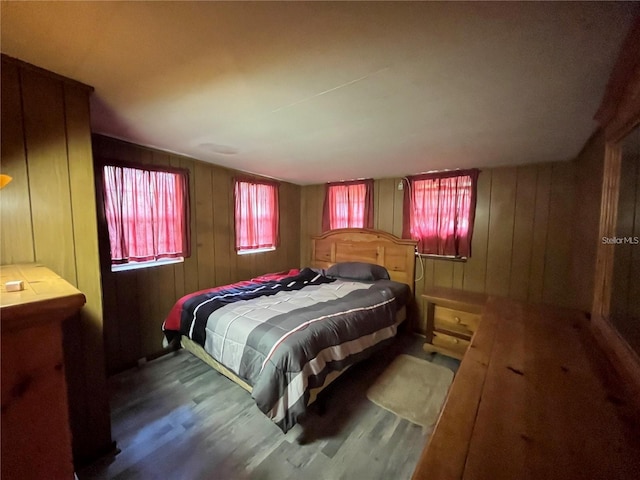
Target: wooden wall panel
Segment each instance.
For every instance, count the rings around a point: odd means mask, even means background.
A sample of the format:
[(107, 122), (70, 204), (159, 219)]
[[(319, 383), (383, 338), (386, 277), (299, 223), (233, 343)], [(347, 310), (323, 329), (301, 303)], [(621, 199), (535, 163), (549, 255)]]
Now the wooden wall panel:
[(114, 373), (134, 365), (141, 359), (154, 357), (167, 351), (162, 345), (163, 338), (161, 326), (173, 304), (184, 294), (249, 278), (265, 273), (298, 267), (300, 256), (301, 206), (300, 187), (285, 183), (280, 185), (280, 231), (281, 243), (275, 252), (237, 256), (234, 249), (233, 216), (233, 178), (235, 171), (184, 157), (173, 155), (95, 134), (93, 141), (96, 163), (110, 159), (152, 164), (177, 166), (189, 170), (191, 210), (191, 256), (181, 263), (129, 271), (111, 272), (108, 257), (108, 240), (105, 236), (104, 224), (101, 233), (101, 248), (107, 250), (102, 270), (105, 297), (117, 299), (118, 309), (105, 309), (105, 341), (107, 345), (107, 372)]
[(575, 198), (573, 214), (572, 243), (574, 247), (571, 256), (571, 280), (575, 301), (575, 306), (585, 311), (591, 311), (594, 290), (595, 262), (598, 246), (601, 241), (599, 237), (600, 205), (604, 167), (605, 144), (603, 132), (599, 132), (590, 139), (575, 160)]
[(26, 149), (24, 142), (23, 118), (19, 67), (15, 64), (4, 62), (2, 64), (0, 85), (2, 102), (1, 117), (2, 134), (0, 136), (2, 161), (0, 165), (1, 173), (12, 176), (11, 188), (6, 188), (0, 191), (0, 199), (2, 207), (0, 214), (0, 225), (3, 231), (11, 232), (11, 235), (1, 235), (0, 257), (5, 264), (32, 262), (36, 259), (33, 242), (33, 231), (31, 221), (31, 202), (23, 200), (29, 198), (29, 186), (27, 170)]
[(189, 171), (190, 178), (189, 182), (190, 194), (190, 205), (191, 209), (190, 214), (191, 250), (191, 256), (184, 259), (184, 293), (198, 291), (199, 280), (198, 252), (196, 246), (195, 235), (197, 234), (196, 225), (195, 190), (195, 183), (194, 179), (195, 169), (195, 161), (182, 157), (180, 159), (180, 167)]
[[(568, 304), (573, 301), (572, 295), (567, 293), (567, 287), (570, 283), (571, 257), (570, 225), (574, 206), (573, 190), (575, 165), (572, 161), (552, 164), (537, 164), (515, 167), (483, 169), (478, 179), (478, 195), (471, 257), (464, 262), (424, 257), (417, 260), (415, 289), (417, 309), (422, 310), (421, 293), (435, 287), (445, 287), (512, 297), (524, 300), (540, 301)], [(374, 227), (398, 235), (402, 233), (402, 191), (397, 190), (399, 178), (374, 180)], [(301, 265), (307, 265), (310, 257), (309, 238), (320, 231), (324, 189), (322, 185), (302, 186), (301, 199)], [(423, 319), (415, 319), (418, 331), (424, 331)], [(548, 231), (551, 224), (553, 232)]]
[(139, 309), (139, 303), (140, 291), (138, 287), (139, 278), (138, 271), (129, 271), (119, 272), (118, 276), (108, 276), (109, 282), (104, 282), (103, 287), (106, 295), (114, 295), (117, 300), (117, 308), (113, 317), (107, 315), (112, 313), (105, 311), (105, 341), (112, 341), (106, 335), (111, 331), (107, 330), (107, 325), (116, 325), (118, 334), (116, 341), (118, 342), (117, 357), (107, 357), (108, 367), (113, 367), (115, 358), (119, 368), (127, 368), (135, 365), (140, 357), (136, 354), (142, 349), (142, 332), (140, 326), (141, 313)]
[[(65, 366), (69, 392), (74, 459), (79, 463), (89, 460), (111, 448), (110, 416), (104, 366), (103, 313), (97, 232), (93, 163), (89, 117), (89, 87), (2, 55), (2, 97), (0, 103), (2, 111), (2, 171), (13, 176), (13, 181), (2, 190), (1, 213), (1, 256), (3, 264), (34, 261), (44, 264), (82, 291), (86, 297), (86, 303), (78, 317), (68, 321), (64, 327)], [(115, 351), (115, 345), (108, 344), (109, 351)], [(108, 303), (115, 297), (106, 295)]]
[(511, 263), (511, 272), (509, 290), (509, 296), (516, 299), (526, 301), (527, 299), (533, 238), (534, 220), (536, 192), (537, 170), (535, 166), (526, 166), (517, 168), (516, 196), (514, 220), (513, 245)]
[[(73, 440), (77, 455), (89, 459), (97, 453), (98, 449), (103, 450), (109, 445), (110, 437), (110, 406), (107, 398), (94, 400), (94, 392), (86, 385), (98, 385), (105, 389), (105, 361), (102, 352), (104, 344), (102, 290), (99, 275), (100, 269), (94, 182), (90, 125), (89, 92), (63, 85), (67, 140), (67, 159), (71, 201), (71, 217), (73, 228), (74, 263), (77, 281), (76, 287), (85, 294), (87, 300), (79, 320), (82, 339), (82, 351), (76, 361), (81, 372), (74, 374), (76, 378), (85, 380), (83, 400), (86, 406), (86, 414), (91, 420), (75, 428)], [(94, 432), (103, 432), (99, 437), (101, 443), (96, 443)], [(84, 415), (76, 413), (77, 424)], [(76, 394), (76, 401), (80, 401), (80, 396)]]
[(404, 190), (398, 190), (398, 184), (403, 180), (399, 179), (394, 179), (394, 197), (393, 204), (394, 208), (393, 215), (393, 222), (392, 233), (398, 237), (402, 237), (403, 229), (403, 206)]
[(464, 266), (463, 290), (475, 292), (485, 292), (487, 261), (488, 239), (490, 212), (490, 205), (492, 182), (492, 170), (488, 169), (482, 171), (478, 178), (477, 191), (477, 199), (476, 214), (472, 242), (471, 256), (467, 261)]
[(77, 284), (75, 265), (74, 245), (69, 173), (67, 155), (66, 141), (58, 141), (66, 138), (63, 88), (61, 82), (52, 82), (49, 78), (39, 75), (22, 75), (23, 107), (28, 170), (32, 211), (32, 224), (36, 259), (40, 261), (74, 285)]
[[(175, 289), (174, 294), (180, 297), (185, 295), (189, 291), (185, 290), (185, 263), (181, 263), (174, 266), (173, 270), (174, 282), (174, 287)], [(172, 154), (169, 158), (169, 166), (176, 168), (181, 168), (180, 162), (180, 158)]]
[[(300, 266), (308, 266), (311, 258), (311, 245), (310, 238), (315, 235), (322, 233), (322, 214), (325, 191), (325, 185), (313, 185), (301, 187), (300, 217), (301, 231)], [(375, 188), (379, 188), (378, 181)], [(378, 222), (377, 217), (373, 222)]]
[(199, 287), (205, 288), (216, 286), (216, 280), (215, 276), (216, 272), (214, 250), (214, 222), (212, 169), (200, 162), (195, 164), (194, 179), (195, 190), (196, 242), (196, 246), (198, 257), (198, 273)]
[(516, 199), (516, 186), (517, 172), (516, 168), (502, 168), (493, 170), (490, 203), (489, 227), (487, 257), (486, 280), (485, 293), (503, 296), (508, 296), (511, 272), (511, 261), (513, 244), (514, 222)]
[(543, 302), (549, 304), (565, 306), (573, 306), (573, 298), (567, 294), (567, 287), (569, 279), (567, 275), (570, 271), (572, 246), (571, 239), (572, 232), (570, 226), (572, 222), (573, 208), (560, 208), (562, 204), (568, 203), (573, 207), (574, 197), (574, 171), (573, 164), (560, 162), (553, 164), (551, 177), (549, 218), (547, 236), (547, 247), (545, 255)]
[(452, 288), (453, 286), (453, 272), (454, 262), (449, 261), (437, 260), (433, 260), (434, 264), (433, 271), (433, 286), (437, 287)]
[(378, 225), (378, 229), (392, 233), (393, 231), (395, 192), (396, 185), (394, 179), (389, 178), (375, 181), (379, 184), (378, 193), (379, 197), (378, 210), (374, 214), (374, 218), (377, 218), (377, 223), (374, 219), (374, 224)]
[(228, 193), (230, 188), (232, 188), (232, 177), (229, 172), (222, 170), (215, 172), (213, 180), (213, 194), (212, 199), (215, 210), (214, 249), (214, 257), (216, 261), (215, 271), (216, 275), (216, 283), (221, 285), (233, 283), (232, 272), (235, 268), (230, 261), (236, 258), (228, 255), (229, 250), (234, 248), (235, 239), (234, 234), (233, 215), (234, 207), (232, 198)]
[(538, 169), (536, 191), (532, 253), (530, 267), (528, 301), (536, 303), (542, 302), (544, 285), (544, 279), (545, 257), (547, 249), (547, 228), (550, 205), (549, 200), (552, 165), (540, 165)]

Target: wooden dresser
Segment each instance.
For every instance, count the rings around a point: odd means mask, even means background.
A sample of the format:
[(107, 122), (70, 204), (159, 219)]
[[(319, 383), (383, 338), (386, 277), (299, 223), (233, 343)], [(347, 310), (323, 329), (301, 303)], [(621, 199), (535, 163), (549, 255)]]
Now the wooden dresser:
[(424, 350), (430, 352), (436, 352), (456, 358), (462, 359), (478, 326), (481, 314), (487, 299), (486, 295), (482, 294), (443, 288), (436, 288), (425, 292), (422, 296), (425, 306), (424, 310), (426, 318), (426, 341), (424, 345)]
[[(85, 303), (84, 295), (52, 271), (38, 264), (0, 266), (1, 384), (1, 426), (2, 430), (1, 449), (1, 478), (6, 479), (73, 479), (73, 470), (67, 396), (62, 347), (62, 321), (76, 314)], [(7, 292), (5, 287), (6, 281), (23, 280), (24, 291)]]
[(582, 312), (550, 306), (528, 304), (504, 298), (489, 296), (476, 331), (452, 383), (443, 409), (415, 470), (412, 480), (496, 480), (637, 479), (640, 471), (640, 411), (632, 391), (616, 374), (591, 334), (589, 321)]

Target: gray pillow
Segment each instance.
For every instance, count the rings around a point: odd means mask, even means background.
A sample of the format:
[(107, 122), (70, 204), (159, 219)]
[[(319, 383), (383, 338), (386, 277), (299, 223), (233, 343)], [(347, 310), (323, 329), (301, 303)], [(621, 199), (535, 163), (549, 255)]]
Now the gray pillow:
[(327, 269), (325, 274), (327, 277), (348, 279), (366, 281), (372, 281), (384, 279), (388, 280), (390, 277), (388, 271), (383, 266), (368, 263), (358, 262), (345, 262), (335, 264)]

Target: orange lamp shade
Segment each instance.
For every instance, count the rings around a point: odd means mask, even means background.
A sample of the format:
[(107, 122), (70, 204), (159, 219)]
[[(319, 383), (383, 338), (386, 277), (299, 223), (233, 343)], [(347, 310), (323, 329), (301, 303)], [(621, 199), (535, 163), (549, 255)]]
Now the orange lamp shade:
[(0, 174), (0, 188), (4, 188), (10, 181), (11, 183), (12, 178), (11, 176), (3, 174)]

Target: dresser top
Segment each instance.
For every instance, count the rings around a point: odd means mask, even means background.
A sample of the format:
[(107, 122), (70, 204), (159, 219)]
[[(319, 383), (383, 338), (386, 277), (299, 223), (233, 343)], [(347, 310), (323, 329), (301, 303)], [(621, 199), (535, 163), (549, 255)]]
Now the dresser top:
[[(85, 295), (54, 272), (37, 263), (0, 266), (0, 323), (2, 332), (26, 328), (36, 323), (61, 321), (77, 312), (85, 303)], [(5, 284), (10, 281), (23, 281), (25, 290), (19, 291), (7, 292)]]

